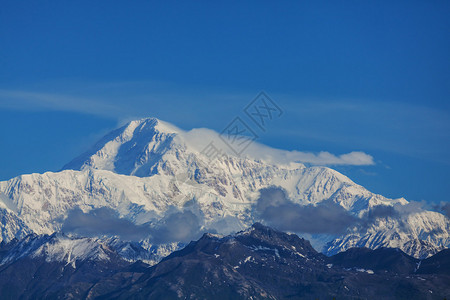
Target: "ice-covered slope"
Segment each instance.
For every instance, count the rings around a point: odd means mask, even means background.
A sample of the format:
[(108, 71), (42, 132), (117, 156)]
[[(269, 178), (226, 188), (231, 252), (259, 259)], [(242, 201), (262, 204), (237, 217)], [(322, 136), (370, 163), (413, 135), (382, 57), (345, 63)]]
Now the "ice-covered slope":
[(0, 237), (2, 241), (10, 241), (15, 238), (20, 239), (24, 237), (33, 232), (15, 213), (6, 208), (0, 208), (0, 220), (1, 228)]
[(363, 232), (350, 232), (345, 235), (334, 240), (325, 246), (324, 252), (329, 255), (333, 255), (337, 253), (353, 247), (365, 247), (375, 249), (382, 247), (395, 248), (399, 248), (409, 255), (418, 258), (425, 258), (440, 251), (450, 245), (450, 240), (449, 236), (450, 228), (450, 223), (447, 217), (439, 213), (431, 211), (419, 211), (404, 216), (381, 218), (375, 222), (375, 224)]
[(2, 265), (19, 259), (23, 257), (29, 257), (33, 258), (40, 257), (44, 257), (47, 262), (64, 262), (71, 265), (76, 269), (76, 262), (90, 260), (94, 261), (101, 260), (109, 260), (114, 251), (97, 239), (91, 238), (71, 238), (59, 233), (55, 233), (51, 235), (38, 235), (32, 234), (19, 241), (9, 249), (7, 255), (1, 260), (0, 265)]
[[(189, 223), (189, 230), (198, 234), (204, 230), (214, 231), (224, 234), (243, 229), (254, 222), (253, 206), (262, 188), (277, 186), (284, 188), (290, 198), (300, 204), (316, 204), (326, 200), (334, 201), (356, 216), (361, 217), (372, 207), (380, 205), (408, 205), (405, 199), (388, 199), (380, 195), (373, 194), (336, 171), (325, 167), (306, 167), (299, 163), (275, 163), (247, 156), (238, 157), (229, 153), (213, 161), (201, 152), (203, 146), (208, 144), (214, 135), (206, 135), (204, 139), (192, 139), (192, 135), (167, 123), (151, 118), (131, 122), (107, 135), (89, 151), (69, 163), (62, 172), (24, 175), (0, 183), (1, 207), (8, 218), (14, 220), (13, 225), (2, 223), (1, 232), (2, 239), (7, 241), (15, 237), (23, 237), (24, 233), (49, 234), (61, 230), (69, 213), (75, 209), (80, 209), (86, 213), (105, 206), (117, 212), (119, 217), (148, 230), (148, 235), (143, 234), (138, 241), (140, 247), (153, 251), (157, 257), (169, 253), (190, 239), (198, 238), (195, 234), (179, 237), (186, 240), (176, 240), (177, 236), (164, 240), (155, 239), (154, 232), (169, 225), (172, 231), (183, 231)], [(358, 231), (354, 228), (341, 237), (324, 236), (330, 243), (325, 250), (329, 253), (335, 253), (353, 246), (364, 246), (372, 248), (383, 246), (399, 247), (407, 253), (417, 257), (432, 254), (449, 245), (450, 221), (442, 215), (434, 212), (421, 211), (409, 214), (401, 220), (389, 216), (379, 220), (365, 232)], [(172, 221), (184, 218), (190, 221), (185, 224)]]
[(174, 126), (154, 118), (148, 118), (129, 122), (128, 124), (118, 129), (113, 131), (100, 140), (92, 149), (78, 157), (62, 168), (80, 170), (88, 167), (98, 169), (109, 170), (119, 174), (132, 175), (141, 177), (148, 176), (155, 173), (154, 167), (165, 153), (170, 150), (173, 143), (174, 138), (181, 130)]

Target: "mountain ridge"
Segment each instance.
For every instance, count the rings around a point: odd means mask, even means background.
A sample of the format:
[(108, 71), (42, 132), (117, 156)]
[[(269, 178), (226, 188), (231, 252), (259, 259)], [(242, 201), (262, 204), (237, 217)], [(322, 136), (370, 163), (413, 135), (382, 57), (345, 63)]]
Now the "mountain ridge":
[[(420, 210), (401, 215), (397, 210), (409, 205), (404, 198), (390, 199), (370, 192), (335, 170), (325, 167), (307, 167), (299, 162), (281, 163), (277, 164), (247, 155), (240, 157), (224, 150), (224, 155), (212, 162), (200, 149), (212, 141), (219, 143), (221, 139), (211, 131), (200, 130), (184, 131), (171, 124), (152, 118), (133, 121), (105, 136), (90, 150), (65, 166), (65, 171), (23, 175), (0, 183), (0, 205), (14, 225), (2, 224), (2, 240), (8, 241), (15, 237), (21, 238), (31, 231), (37, 234), (50, 234), (60, 231), (67, 221), (67, 216), (76, 209), (81, 210), (80, 217), (87, 218), (97, 209), (109, 208), (116, 214), (109, 217), (111, 222), (130, 222), (141, 229), (145, 227), (149, 234), (136, 241), (141, 248), (153, 251), (156, 257), (149, 259), (155, 262), (192, 239), (199, 238), (190, 232), (198, 234), (207, 231), (228, 234), (242, 230), (259, 219), (254, 209), (262, 190), (273, 186), (283, 189), (293, 207), (308, 206), (318, 206), (330, 201), (345, 209), (352, 217), (362, 221), (379, 207), (392, 207), (395, 214), (380, 216), (362, 230), (356, 226), (341, 234), (322, 234), (310, 236), (328, 256), (353, 247), (397, 247), (416, 257), (425, 258), (449, 246), (450, 221), (444, 215), (435, 212)], [(150, 235), (163, 232), (172, 238), (164, 241), (157, 241)], [(176, 231), (185, 232), (184, 236), (177, 236)], [(173, 220), (182, 220), (173, 226)]]

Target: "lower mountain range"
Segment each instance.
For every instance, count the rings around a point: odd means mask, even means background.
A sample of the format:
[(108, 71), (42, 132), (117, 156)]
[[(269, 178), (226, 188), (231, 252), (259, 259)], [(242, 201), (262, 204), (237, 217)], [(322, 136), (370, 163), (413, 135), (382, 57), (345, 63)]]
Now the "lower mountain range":
[[(256, 223), (252, 227), (236, 234), (222, 237), (215, 234), (206, 233), (199, 240), (191, 242), (184, 248), (171, 254), (152, 267), (140, 261), (132, 262), (126, 261), (113, 249), (95, 239), (73, 238), (58, 234), (50, 236), (29, 236), (25, 240), (0, 244), (0, 293), (3, 299), (285, 299), (444, 299), (450, 296), (450, 250), (444, 250), (424, 260), (415, 259), (398, 249), (382, 248), (375, 250), (364, 248), (353, 248), (329, 257), (315, 251), (308, 241), (293, 234), (287, 234)], [(75, 253), (65, 252), (70, 247)]]

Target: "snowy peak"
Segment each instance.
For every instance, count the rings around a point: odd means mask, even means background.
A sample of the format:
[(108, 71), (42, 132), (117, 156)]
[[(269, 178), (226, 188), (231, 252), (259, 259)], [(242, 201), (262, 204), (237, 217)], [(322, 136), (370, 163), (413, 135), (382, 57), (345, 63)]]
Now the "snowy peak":
[(59, 233), (55, 233), (51, 235), (38, 235), (32, 234), (19, 241), (13, 242), (1, 246), (7, 249), (7, 255), (3, 257), (0, 263), (1, 265), (15, 261), (25, 257), (34, 258), (44, 258), (46, 262), (64, 262), (72, 265), (75, 269), (77, 261), (109, 261), (112, 256), (118, 256), (110, 248), (96, 239), (90, 238), (74, 238)]
[(174, 134), (182, 132), (182, 130), (171, 124), (167, 122), (159, 120), (159, 119), (153, 117), (151, 118), (145, 118), (131, 121), (124, 126), (124, 127), (128, 128), (125, 130), (136, 132), (136, 128), (137, 129), (141, 132), (145, 129), (153, 129), (154, 131), (155, 132), (167, 134)]
[(88, 168), (108, 170), (120, 174), (144, 177), (152, 174), (152, 169), (160, 157), (172, 147), (174, 136), (183, 131), (170, 124), (155, 118), (147, 118), (129, 122), (125, 126), (113, 131), (104, 137), (92, 148), (63, 167), (63, 169), (69, 169), (80, 170)]
[[(206, 154), (208, 149), (218, 152), (214, 162), (223, 162), (230, 157), (234, 164), (251, 163), (274, 165), (282, 164), (286, 167), (298, 169), (305, 167), (300, 163), (291, 161), (279, 163), (275, 157), (280, 157), (279, 153), (284, 151), (253, 143), (242, 156), (234, 153), (230, 146), (218, 132), (204, 128), (198, 128), (188, 131), (184, 131), (169, 123), (153, 118), (134, 120), (105, 136), (92, 148), (63, 167), (63, 170), (78, 170), (91, 169), (111, 171), (118, 174), (142, 177), (147, 177), (159, 174), (177, 175), (179, 173), (186, 174), (193, 170), (197, 172), (202, 170), (197, 170), (200, 165), (204, 169), (209, 169), (211, 165), (210, 157)], [(230, 167), (222, 164), (221, 169), (227, 169)]]

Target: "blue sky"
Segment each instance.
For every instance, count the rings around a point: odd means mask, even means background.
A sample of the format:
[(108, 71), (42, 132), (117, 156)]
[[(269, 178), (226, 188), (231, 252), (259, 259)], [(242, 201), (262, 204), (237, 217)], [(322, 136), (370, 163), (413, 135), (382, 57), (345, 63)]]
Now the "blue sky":
[(136, 1), (132, 2), (2, 1), (0, 14), (0, 181), (23, 173), (56, 171), (111, 129), (132, 118), (154, 116), (183, 128), (206, 127), (221, 131), (263, 89), (283, 108), (284, 115), (270, 125), (259, 141), (273, 147), (310, 152), (326, 151), (337, 155), (359, 150), (373, 156), (375, 166), (334, 166), (340, 171), (372, 191), (390, 197), (405, 197), (410, 200), (435, 202), (449, 201), (447, 187), (450, 180), (450, 17), (450, 1), (350, 1), (270, 2), (266, 1), (230, 2), (199, 1), (171, 2)]

